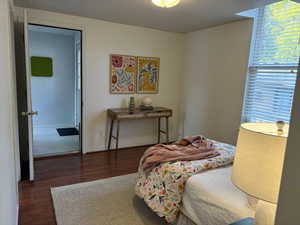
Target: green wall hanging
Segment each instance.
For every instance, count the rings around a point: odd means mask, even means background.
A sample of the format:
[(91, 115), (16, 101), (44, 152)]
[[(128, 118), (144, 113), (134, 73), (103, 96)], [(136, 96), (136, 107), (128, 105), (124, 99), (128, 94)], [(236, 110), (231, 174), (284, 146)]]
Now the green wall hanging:
[(52, 58), (46, 57), (42, 57), (32, 56), (31, 59), (31, 70), (32, 76), (47, 77), (52, 77), (53, 75), (53, 62)]

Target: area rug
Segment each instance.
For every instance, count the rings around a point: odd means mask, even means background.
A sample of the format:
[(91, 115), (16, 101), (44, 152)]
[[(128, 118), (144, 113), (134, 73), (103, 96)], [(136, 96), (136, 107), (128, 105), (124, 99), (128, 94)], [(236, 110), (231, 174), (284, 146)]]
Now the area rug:
[(145, 205), (144, 201), (135, 196), (134, 191), (134, 187), (137, 176), (137, 173), (128, 175), (116, 177), (89, 182), (54, 188), (51, 189), (57, 223), (57, 225), (166, 225), (167, 223), (162, 219), (157, 216)]

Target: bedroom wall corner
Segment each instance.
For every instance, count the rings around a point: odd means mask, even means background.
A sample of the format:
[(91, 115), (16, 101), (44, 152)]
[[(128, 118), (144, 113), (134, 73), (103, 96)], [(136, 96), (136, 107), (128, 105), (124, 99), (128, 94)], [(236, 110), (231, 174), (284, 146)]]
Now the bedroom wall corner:
[(244, 86), (247, 72), (253, 24), (252, 18), (239, 21), (219, 26), (188, 33), (185, 38), (184, 61), (184, 87), (182, 95), (181, 113), (182, 117), (181, 123), (184, 128), (184, 135), (196, 135), (201, 134), (216, 140), (226, 142), (231, 144), (235, 144), (238, 133), (238, 129), (240, 124), (243, 99)]

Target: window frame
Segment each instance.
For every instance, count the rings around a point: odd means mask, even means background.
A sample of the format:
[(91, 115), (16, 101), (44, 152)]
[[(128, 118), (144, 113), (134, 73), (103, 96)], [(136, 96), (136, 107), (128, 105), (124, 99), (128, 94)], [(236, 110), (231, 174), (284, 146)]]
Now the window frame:
[[(266, 68), (270, 70), (276, 70), (280, 71), (280, 69), (284, 69), (292, 71), (295, 73), (295, 83), (296, 81), (297, 75), (298, 65), (291, 65), (291, 66), (279, 64), (277, 66), (276, 64), (272, 65), (260, 65), (255, 63), (255, 56), (257, 48), (257, 42), (261, 40), (258, 36), (259, 30), (257, 29), (260, 29), (259, 24), (263, 23), (265, 21), (261, 21), (259, 20), (264, 18), (265, 8), (266, 7), (262, 8), (256, 9), (256, 12), (254, 12), (254, 19), (252, 36), (250, 52), (246, 79), (245, 80), (244, 90), (243, 103), (242, 109), (241, 122), (260, 122), (256, 120), (254, 121), (251, 117), (251, 110), (248, 109), (251, 108), (253, 104), (249, 104), (249, 101), (251, 101), (251, 98), (249, 96), (250, 90), (252, 91), (253, 87), (250, 83), (254, 81), (250, 79), (257, 79), (252, 77), (253, 73), (251, 73), (251, 71)], [(262, 121), (267, 122), (275, 122), (274, 120), (270, 119), (271, 120), (266, 120), (262, 119)], [(274, 107), (276, 107), (276, 101), (274, 101)], [(273, 89), (276, 91), (276, 88)], [(264, 88), (262, 88), (263, 92)], [(293, 96), (292, 99), (290, 100), (293, 100)], [(260, 73), (255, 73), (258, 74)], [(271, 105), (266, 105), (269, 106)]]

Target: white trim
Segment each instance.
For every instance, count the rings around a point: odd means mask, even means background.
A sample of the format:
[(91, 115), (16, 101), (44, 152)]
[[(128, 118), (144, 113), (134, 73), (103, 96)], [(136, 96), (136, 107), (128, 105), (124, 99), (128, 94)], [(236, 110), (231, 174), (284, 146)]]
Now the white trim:
[(86, 138), (87, 140), (86, 133), (86, 121), (87, 121), (86, 117), (87, 113), (86, 104), (86, 87), (85, 83), (86, 79), (86, 29), (84, 25), (82, 24), (76, 24), (70, 23), (63, 21), (59, 21), (54, 19), (49, 20), (45, 20), (40, 18), (37, 18), (30, 16), (28, 18), (28, 23), (50, 26), (65, 28), (73, 29), (77, 30), (81, 30), (82, 34), (81, 40), (82, 42), (82, 53), (81, 51), (82, 57), (82, 73), (81, 75), (83, 79), (81, 79), (82, 85), (82, 98), (81, 100), (83, 104), (82, 109), (82, 119), (81, 123), (82, 129), (82, 153), (85, 154), (88, 152), (87, 149)]
[(252, 28), (251, 40), (249, 48), (249, 55), (247, 68), (245, 82), (244, 80), (243, 97), (243, 101), (241, 113), (241, 118), (240, 123), (242, 123), (246, 122), (245, 113), (246, 104), (245, 104), (247, 97), (248, 86), (249, 74), (249, 68), (252, 62), (253, 49), (257, 40), (256, 39), (256, 31), (258, 24), (258, 16), (259, 10), (257, 10), (256, 13), (255, 17), (252, 19), (253, 23)]
[(75, 79), (74, 86), (74, 97), (73, 95), (74, 99), (74, 126), (76, 126), (77, 116), (77, 88), (76, 89), (78, 80), (77, 78), (78, 74), (77, 67), (78, 62), (77, 61), (77, 54), (76, 50), (77, 52), (76, 39), (76, 35), (74, 35), (74, 57), (75, 55), (74, 60), (75, 60), (74, 67), (75, 67), (74, 69), (75, 73), (74, 78)]
[(17, 208), (16, 211), (17, 209), (16, 223), (16, 225), (20, 225), (18, 224), (22, 222), (19, 221), (20, 213), (19, 199), (19, 194), (18, 196), (18, 200), (17, 198), (18, 202), (16, 208)]
[[(79, 41), (77, 38), (75, 34), (75, 41), (74, 45), (75, 55), (75, 80), (74, 95), (74, 99), (75, 105), (74, 110), (74, 126), (77, 128), (79, 128), (78, 120), (79, 120), (81, 124), (81, 114), (78, 115), (77, 111), (78, 107), (80, 107), (81, 110), (81, 74), (82, 70), (78, 71), (78, 48), (80, 48), (80, 68), (82, 68), (81, 55), (81, 50), (82, 52), (81, 45), (81, 36)], [(78, 96), (78, 91), (80, 92), (80, 96)], [(78, 83), (80, 86), (79, 90), (78, 88)], [(78, 104), (78, 97), (79, 99), (79, 106)]]
[(80, 153), (80, 150), (73, 150), (75, 151), (63, 152), (48, 153), (42, 154), (37, 154), (33, 157), (36, 158), (50, 157), (53, 156), (68, 155), (73, 154)]

